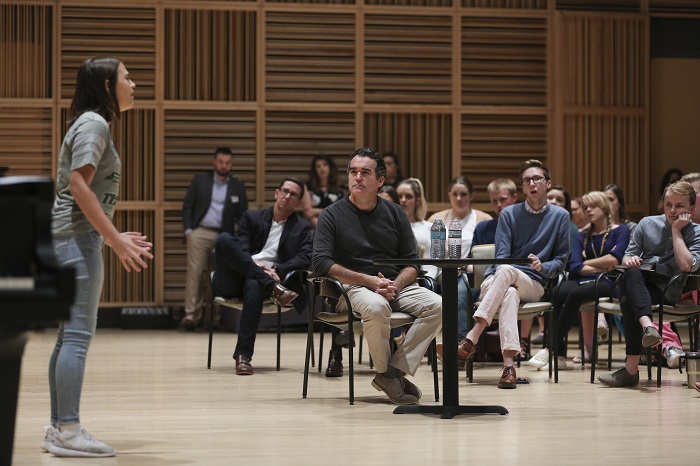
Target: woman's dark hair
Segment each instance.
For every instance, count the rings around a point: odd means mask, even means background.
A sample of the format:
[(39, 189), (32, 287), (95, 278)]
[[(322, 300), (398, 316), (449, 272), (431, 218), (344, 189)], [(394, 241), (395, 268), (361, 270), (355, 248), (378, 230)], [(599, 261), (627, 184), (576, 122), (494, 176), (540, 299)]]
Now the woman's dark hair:
[(394, 186), (397, 186), (399, 182), (405, 178), (403, 178), (399, 162), (398, 155), (392, 152), (387, 152), (383, 154), (383, 158), (385, 159), (388, 157), (392, 159), (396, 167), (395, 171), (395, 175)]
[[(118, 77), (118, 68), (122, 61), (114, 57), (93, 57), (86, 60), (80, 65), (77, 76), (74, 95), (70, 109), (70, 127), (83, 112), (92, 111), (102, 116), (107, 122), (111, 122), (115, 117), (119, 118), (121, 113), (116, 95), (116, 85)], [(107, 81), (107, 87), (104, 86)]]
[(608, 184), (600, 191), (606, 191), (610, 190), (614, 193), (617, 198), (619, 206), (618, 213), (618, 218), (621, 223), (628, 223), (629, 221), (626, 212), (624, 195), (621, 189), (618, 185), (614, 184)]
[(316, 166), (317, 161), (322, 160), (327, 162), (330, 170), (327, 185), (328, 191), (333, 191), (338, 188), (337, 181), (337, 166), (332, 158), (326, 154), (318, 154), (312, 158), (312, 159), (309, 171), (309, 187), (313, 190), (320, 188), (320, 178), (317, 173)]
[(571, 217), (571, 197), (570, 195), (564, 186), (559, 184), (552, 184), (548, 191), (548, 192), (552, 190), (557, 190), (561, 191), (564, 195), (565, 201), (565, 205), (564, 207)]
[(455, 178), (451, 181), (448, 187), (448, 193), (451, 191), (452, 187), (458, 184), (466, 186), (470, 194), (473, 194), (473, 184), (470, 179), (466, 176), (461, 175)]
[(682, 178), (684, 174), (682, 170), (675, 168), (670, 169), (663, 175), (659, 189), (659, 193), (662, 198), (668, 185), (676, 181), (678, 181)]
[(379, 190), (378, 193), (385, 193), (389, 195), (395, 204), (399, 204), (400, 200), (398, 194), (396, 190), (393, 186), (389, 185), (382, 185)]

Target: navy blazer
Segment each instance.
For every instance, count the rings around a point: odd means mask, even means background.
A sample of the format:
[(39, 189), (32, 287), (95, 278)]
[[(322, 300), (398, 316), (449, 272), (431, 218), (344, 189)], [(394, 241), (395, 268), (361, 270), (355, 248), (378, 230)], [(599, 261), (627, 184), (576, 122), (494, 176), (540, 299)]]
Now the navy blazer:
[[(182, 222), (185, 230), (197, 228), (210, 207), (214, 178), (214, 172), (210, 171), (195, 176), (187, 191), (183, 204), (182, 213)], [(245, 184), (237, 178), (229, 176), (226, 196), (221, 223), (222, 232), (234, 233), (236, 224), (248, 208), (248, 203)]]
[[(282, 281), (290, 271), (298, 269), (309, 270), (311, 263), (311, 257), (313, 249), (312, 232), (310, 223), (295, 212), (285, 222), (278, 248), (278, 256), (277, 273)], [(273, 207), (255, 211), (246, 211), (238, 223), (238, 229), (234, 238), (243, 250), (252, 255), (259, 253), (263, 248), (267, 240), (273, 220)], [(300, 282), (286, 285), (300, 294), (300, 298), (293, 302), (297, 310), (301, 310), (306, 303), (302, 300), (304, 284)]]

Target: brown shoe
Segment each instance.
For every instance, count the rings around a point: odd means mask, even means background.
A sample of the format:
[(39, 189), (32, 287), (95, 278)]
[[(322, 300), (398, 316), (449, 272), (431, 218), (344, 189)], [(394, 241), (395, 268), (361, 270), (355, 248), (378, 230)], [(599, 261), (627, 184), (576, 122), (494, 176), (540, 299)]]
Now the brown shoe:
[(271, 298), (274, 303), (282, 307), (286, 307), (290, 305), (291, 302), (298, 297), (297, 293), (284, 287), (280, 283), (276, 283), (272, 289)]
[(470, 339), (466, 338), (458, 344), (458, 360), (465, 362), (470, 360), (474, 355), (476, 351), (475, 345)]
[(239, 355), (234, 358), (236, 361), (236, 375), (253, 375), (254, 373), (253, 367), (250, 363), (250, 358), (243, 355)]
[(503, 389), (516, 389), (517, 378), (516, 373), (514, 366), (510, 365), (503, 368), (503, 373), (500, 379), (498, 384), (498, 388)]

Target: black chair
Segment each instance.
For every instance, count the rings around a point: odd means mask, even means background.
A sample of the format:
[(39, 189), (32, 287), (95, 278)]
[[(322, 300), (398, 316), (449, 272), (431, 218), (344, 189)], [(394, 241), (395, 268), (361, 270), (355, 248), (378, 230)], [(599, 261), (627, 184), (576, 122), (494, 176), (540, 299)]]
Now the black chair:
[[(314, 288), (310, 301), (311, 312), (309, 313), (307, 343), (302, 397), (306, 399), (308, 391), (308, 381), (311, 353), (312, 355), (314, 325), (316, 322), (347, 331), (350, 343), (348, 347), (348, 364), (349, 404), (354, 406), (354, 358), (353, 343), (355, 333), (362, 334), (362, 324), (360, 316), (352, 310), (351, 302), (341, 282), (331, 275), (321, 277), (313, 277), (308, 279)], [(409, 314), (401, 312), (392, 312), (390, 323), (392, 329), (413, 323), (415, 318)], [(430, 345), (429, 356), (434, 376), (435, 400), (439, 402), (439, 389), (435, 345), (435, 339)], [(335, 312), (335, 304), (342, 299), (345, 303), (348, 311), (340, 313)], [(332, 306), (328, 309), (323, 306), (319, 306), (315, 296), (320, 296)], [(426, 276), (419, 276), (417, 280), (425, 280)], [(322, 366), (320, 353), (319, 355), (319, 367)]]
[[(243, 299), (240, 297), (235, 297), (227, 298), (219, 296), (214, 296), (212, 303), (212, 309), (209, 315), (209, 333), (207, 363), (207, 368), (211, 369), (211, 360), (213, 340), (214, 320), (214, 306), (225, 306), (242, 312), (243, 308)], [(263, 304), (262, 314), (277, 314), (277, 342), (276, 365), (276, 370), (280, 371), (281, 344), (282, 313), (294, 308), (293, 304), (284, 307), (276, 305), (271, 299), (267, 299)], [(288, 286), (296, 280), (299, 283), (305, 283), (309, 271), (299, 269), (290, 271), (281, 282), (283, 286)]]
[[(685, 282), (683, 294), (700, 290), (700, 273), (681, 273), (670, 277), (662, 289), (662, 303), (652, 305), (652, 313), (658, 316), (657, 321), (659, 325), (659, 333), (663, 338), (663, 322), (670, 322), (689, 321), (689, 348), (693, 351), (698, 351), (698, 322), (700, 315), (700, 307), (693, 299), (682, 299), (671, 305), (664, 303), (666, 295), (675, 282), (684, 278)], [(596, 296), (596, 302), (594, 318), (594, 324), (600, 311), (608, 314), (622, 314), (619, 301), (611, 296)], [(652, 380), (652, 354), (656, 354), (657, 372), (657, 387), (661, 387), (661, 370), (663, 362), (662, 345), (658, 345), (658, 350), (646, 349), (648, 380)], [(596, 282), (596, 291), (598, 288), (598, 282), (605, 277), (616, 281), (621, 275), (621, 271), (615, 270), (611, 272), (600, 274)], [(611, 338), (608, 338), (608, 370), (611, 370)], [(591, 364), (591, 374), (590, 381), (594, 384), (595, 376), (595, 364)], [(594, 338), (593, 345), (593, 353), (590, 357), (595, 358), (597, 354), (597, 343)]]

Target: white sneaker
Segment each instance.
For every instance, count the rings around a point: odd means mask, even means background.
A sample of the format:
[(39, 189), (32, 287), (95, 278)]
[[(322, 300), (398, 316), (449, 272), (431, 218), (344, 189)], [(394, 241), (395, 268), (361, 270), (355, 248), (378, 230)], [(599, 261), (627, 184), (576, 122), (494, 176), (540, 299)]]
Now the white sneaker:
[[(558, 370), (561, 371), (569, 370), (569, 368), (567, 364), (566, 358), (560, 356), (559, 358), (558, 356)], [(544, 367), (538, 368), (538, 371), (544, 371), (549, 372), (549, 363), (548, 363), (543, 366)]]
[(45, 436), (44, 440), (41, 446), (41, 450), (44, 452), (48, 452), (50, 447), (53, 443), (55, 435), (58, 433), (58, 429), (52, 425), (44, 426)]
[(679, 357), (685, 355), (683, 351), (676, 347), (668, 347), (663, 350), (664, 357), (666, 358), (667, 364), (669, 368), (679, 368)]
[(47, 450), (52, 454), (59, 457), (110, 457), (116, 454), (117, 450), (96, 439), (83, 428), (64, 431), (56, 431), (52, 443)]
[(544, 348), (539, 351), (529, 360), (526, 363), (531, 366), (535, 367), (539, 369), (547, 364), (549, 360), (549, 348)]

